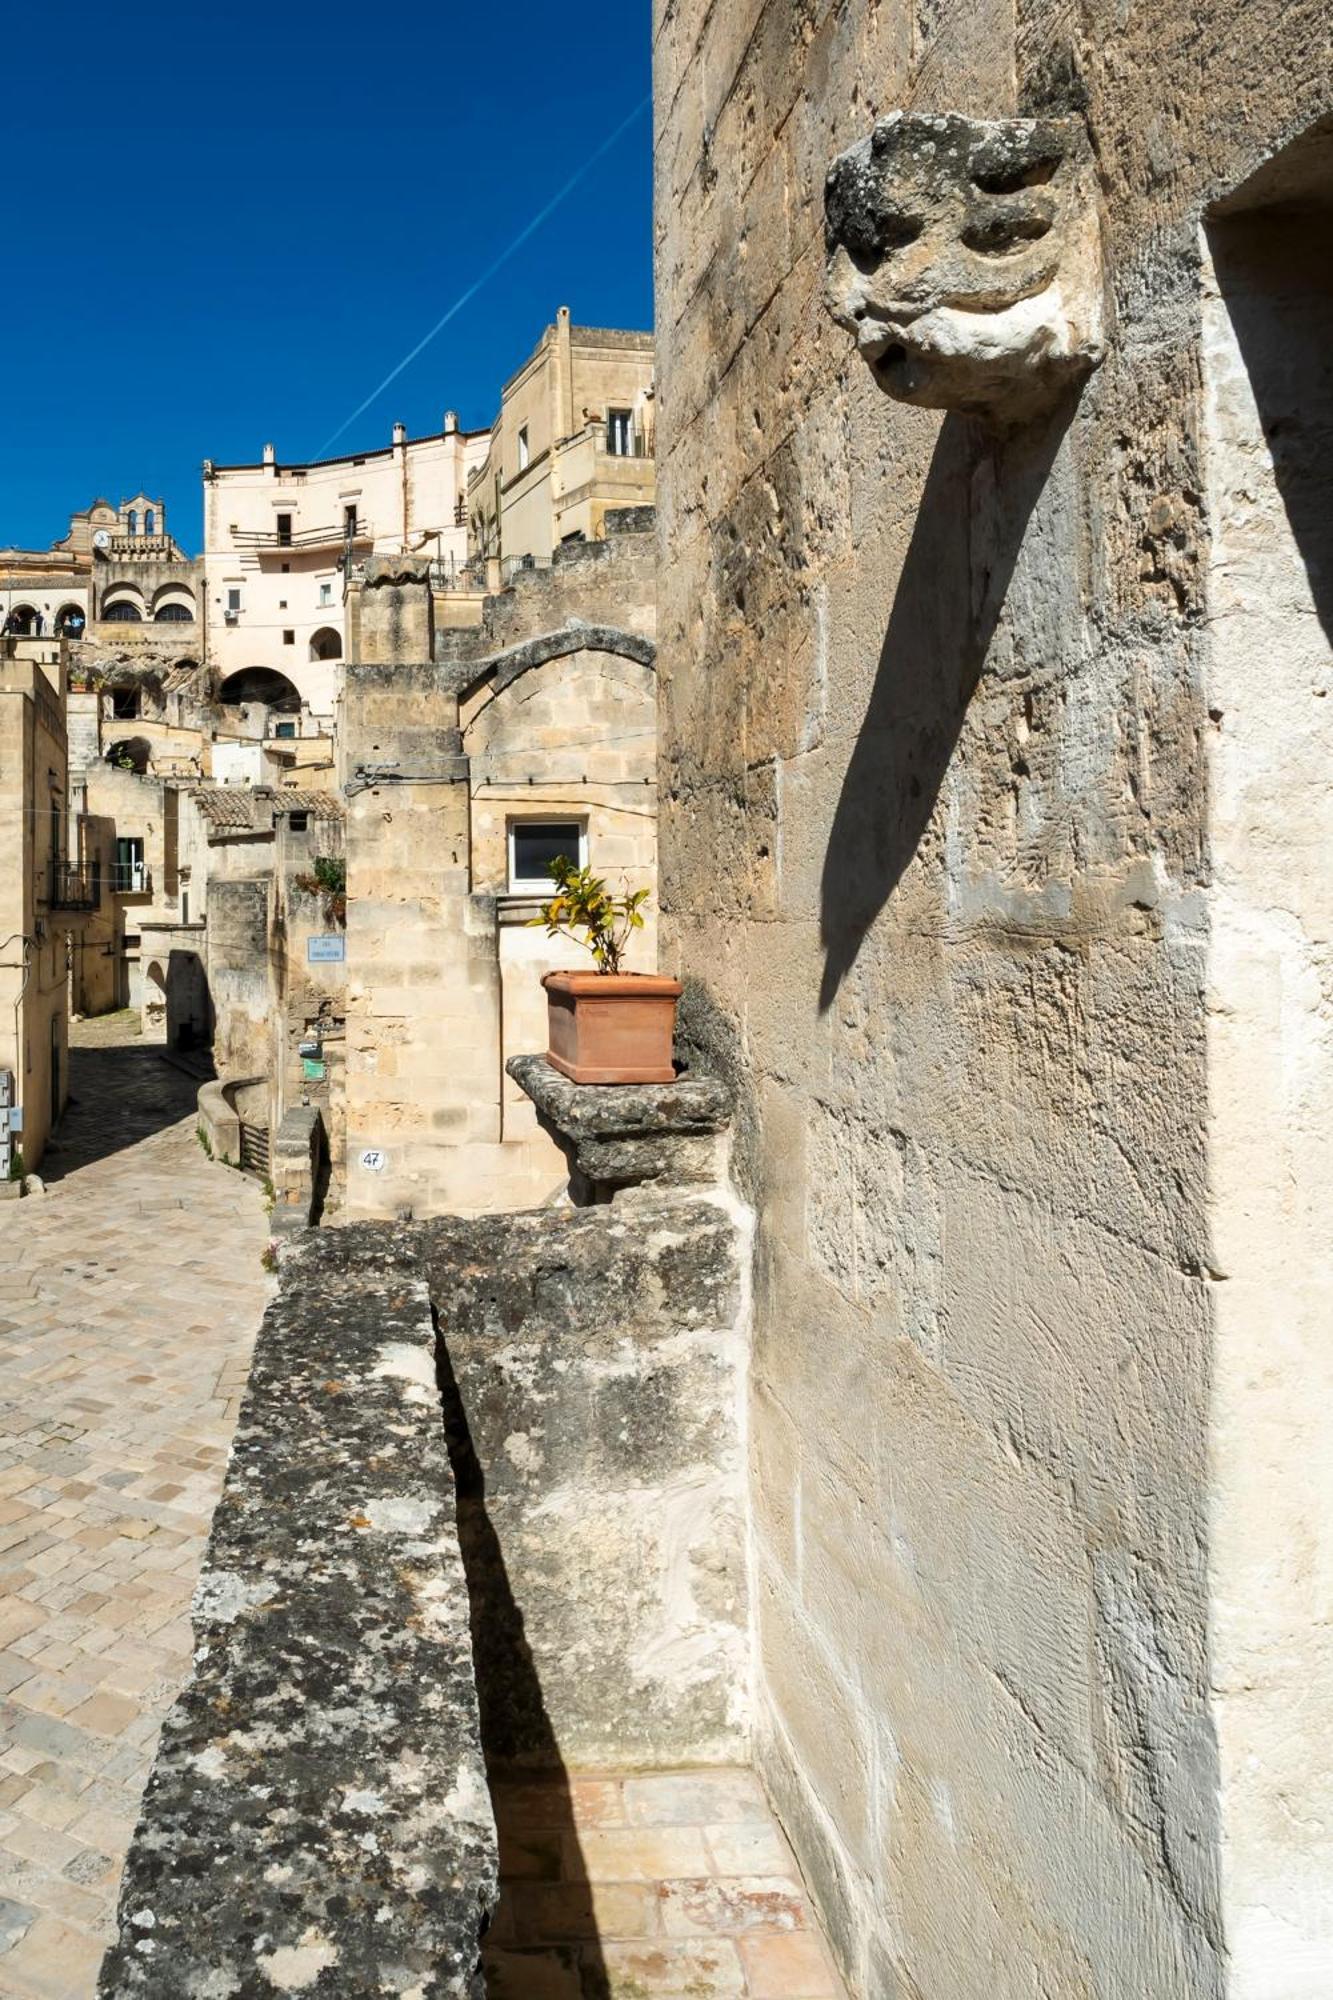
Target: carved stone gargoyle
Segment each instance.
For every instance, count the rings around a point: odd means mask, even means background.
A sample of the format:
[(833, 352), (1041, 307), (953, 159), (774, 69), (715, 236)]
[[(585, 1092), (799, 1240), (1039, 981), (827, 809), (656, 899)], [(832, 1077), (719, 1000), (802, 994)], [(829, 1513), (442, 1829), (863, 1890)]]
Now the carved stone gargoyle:
[(852, 333), (880, 388), (897, 400), (924, 407), (962, 410), (1005, 426), (1028, 420), (1099, 363), (1104, 353), (1104, 280), (1095, 174), (1086, 130), (1080, 118), (978, 121), (961, 116), (895, 112), (877, 121), (870, 135), (834, 160), (826, 182), (827, 302), (834, 319)]

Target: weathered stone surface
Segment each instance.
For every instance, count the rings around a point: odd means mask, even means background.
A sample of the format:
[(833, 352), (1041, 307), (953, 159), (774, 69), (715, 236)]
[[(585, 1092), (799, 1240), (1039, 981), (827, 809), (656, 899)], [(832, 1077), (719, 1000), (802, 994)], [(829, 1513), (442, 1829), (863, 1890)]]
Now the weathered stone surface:
[(869, 136), (836, 158), (827, 181), (828, 302), (836, 320), (851, 332), (878, 385), (898, 401), (1012, 419), (1025, 417), (1099, 362), (1103, 352), (1103, 283), (1095, 182), (1085, 127), (1079, 118), (989, 121), (898, 111), (878, 120)]
[(574, 1083), (557, 1072), (542, 1054), (512, 1057), (506, 1066), (508, 1073), (534, 1103), (543, 1122), (557, 1137), (571, 1163), (571, 1191), (576, 1201), (601, 1199), (608, 1193), (642, 1183), (702, 1184), (719, 1179), (720, 1163), (715, 1137), (729, 1124), (731, 1097), (722, 1080), (705, 1074), (682, 1076), (668, 1085), (587, 1086)]
[(526, 1764), (724, 1761), (743, 1753), (748, 1731), (748, 1649), (740, 1419), (746, 1361), (739, 1260), (742, 1235), (730, 1206), (702, 1195), (655, 1196), (644, 1190), (633, 1208), (565, 1209), (420, 1226), (423, 1252), (452, 1378), (447, 1386), (451, 1445), (459, 1486), (459, 1528), (474, 1598), (474, 1636), (487, 1755)]
[(270, 1176), (274, 1192), (274, 1205), (269, 1227), (277, 1237), (301, 1231), (317, 1221), (328, 1179), (328, 1142), (321, 1112), (316, 1105), (295, 1105), (286, 1112), (273, 1139)]
[(541, 1053), (512, 1057), (506, 1068), (554, 1125), (571, 1138), (664, 1137), (722, 1131), (731, 1115), (731, 1095), (722, 1079), (704, 1073), (682, 1075), (670, 1084), (589, 1086), (576, 1084), (556, 1071)]
[(196, 1673), (168, 1719), (121, 1889), (119, 1941), (103, 1967), (104, 2000), (242, 2000), (292, 1992), (342, 2000), (390, 1994), (480, 2000), (479, 1938), (496, 1900), (496, 1840), (480, 1750), (466, 1583), (456, 1540), (452, 1481), (440, 1423), (432, 1316), (408, 1235), (383, 1227), (308, 1237), (285, 1259), (282, 1294), (266, 1315), (195, 1607)]
[[(1295, 183), (1206, 269), (1217, 199), (1333, 111), (1324, 0), (1162, 0), (1154, 8), (976, 4), (798, 6), (657, 0), (662, 965), (688, 978), (679, 1045), (737, 1080), (736, 1154), (758, 1211), (750, 1430), (759, 1750), (856, 1992), (1113, 2000), (1313, 1999), (1333, 1990), (1328, 1633), (1314, 1600), (1329, 1570), (1327, 1312), (1329, 834), (1328, 175)], [(1082, 395), (1013, 430), (905, 406), (882, 392), (824, 311), (826, 166), (892, 105), (1083, 119), (1095, 154), (1112, 340)]]

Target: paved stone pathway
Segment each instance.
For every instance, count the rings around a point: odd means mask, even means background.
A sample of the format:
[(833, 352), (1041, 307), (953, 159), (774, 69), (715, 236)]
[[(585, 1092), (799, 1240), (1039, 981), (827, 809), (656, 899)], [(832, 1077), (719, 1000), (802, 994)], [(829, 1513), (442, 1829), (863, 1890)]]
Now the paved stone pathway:
[(560, 1781), (496, 1786), (494, 1797), (500, 1836), (502, 1900), (485, 1952), (488, 2000), (804, 2000), (839, 2000), (844, 1991), (834, 1975), (791, 1854), (754, 1774), (742, 1768), (635, 1775), (576, 1773)]
[(218, 1492), (255, 1331), (272, 1286), (260, 1262), (267, 1235), (262, 1193), (255, 1183), (206, 1159), (195, 1138), (195, 1083), (134, 1038), (125, 1016), (73, 1027), (72, 1106), (42, 1167), (46, 1196), (0, 1204), (0, 1994), (19, 2000), (87, 2000), (112, 1929), (118, 1881), (161, 1723), (190, 1665), (189, 1603)]

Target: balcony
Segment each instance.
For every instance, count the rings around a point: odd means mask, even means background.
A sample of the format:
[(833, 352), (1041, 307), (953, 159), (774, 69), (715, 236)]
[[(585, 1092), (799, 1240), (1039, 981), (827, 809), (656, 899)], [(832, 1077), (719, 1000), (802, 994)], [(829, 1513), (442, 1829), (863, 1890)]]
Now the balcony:
[(146, 863), (117, 861), (111, 864), (110, 885), (113, 893), (138, 895), (151, 893), (151, 871)]
[(54, 861), (50, 864), (48, 884), (48, 907), (54, 911), (92, 911), (98, 907), (101, 897), (101, 870), (99, 861), (95, 859), (81, 864)]
[(355, 544), (369, 543), (373, 538), (373, 530), (367, 521), (359, 519), (352, 530), (342, 522), (302, 529), (293, 528), (243, 529), (232, 526), (230, 530), (231, 543), (238, 549), (251, 550), (261, 553), (316, 552), (325, 549), (342, 549), (349, 541)]

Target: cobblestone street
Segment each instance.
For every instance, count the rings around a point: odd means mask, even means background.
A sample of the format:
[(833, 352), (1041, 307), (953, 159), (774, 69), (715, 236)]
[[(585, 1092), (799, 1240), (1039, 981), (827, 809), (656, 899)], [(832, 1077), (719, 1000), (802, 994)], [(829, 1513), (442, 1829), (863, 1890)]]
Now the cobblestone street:
[(0, 1993), (26, 2000), (68, 2000), (92, 1994), (101, 1953), (112, 1934), (117, 1883), (162, 1720), (189, 1668), (189, 1604), (222, 1474), (253, 1338), (271, 1285), (260, 1262), (267, 1235), (262, 1195), (255, 1183), (207, 1161), (195, 1137), (195, 1082), (129, 1035), (126, 1017), (73, 1026), (72, 1104), (42, 1168), (47, 1195), (0, 1205), (0, 1947)]

